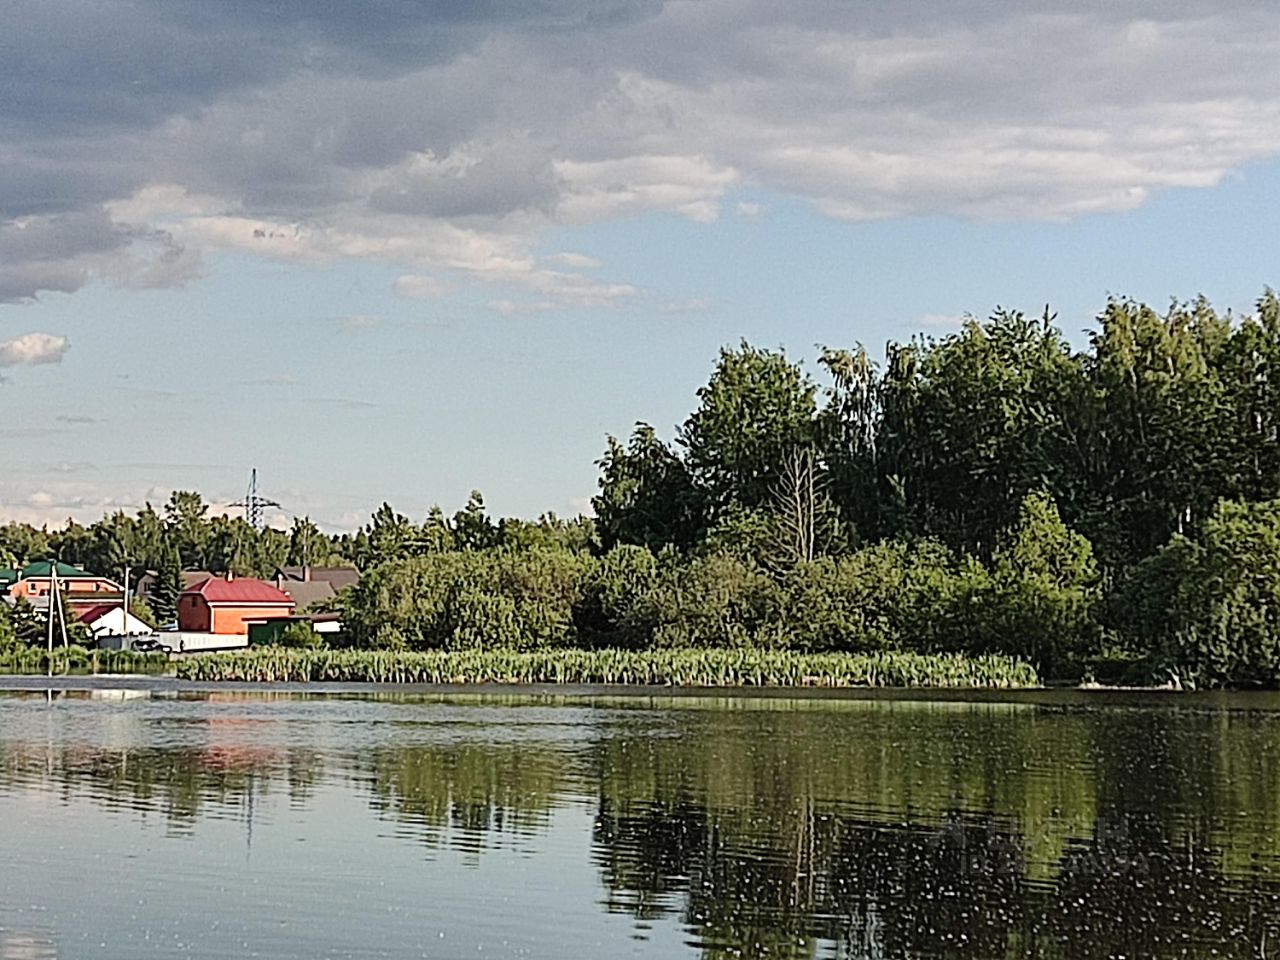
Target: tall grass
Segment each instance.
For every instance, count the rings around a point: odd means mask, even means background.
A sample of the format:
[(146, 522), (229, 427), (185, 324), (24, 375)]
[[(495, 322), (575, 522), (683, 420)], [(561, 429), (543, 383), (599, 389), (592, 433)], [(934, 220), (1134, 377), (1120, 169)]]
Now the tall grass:
[(813, 654), (761, 649), (679, 649), (642, 651), (569, 649), (528, 652), (500, 649), (419, 652), (285, 649), (272, 647), (184, 659), (177, 664), (177, 677), (188, 680), (280, 682), (339, 681), (406, 683), (583, 683), (678, 686), (958, 687), (1013, 688), (1039, 685), (1034, 667), (1022, 661), (1000, 656), (929, 655), (901, 652), (865, 654)]
[(0, 674), (86, 674), (109, 673), (156, 674), (165, 672), (169, 666), (168, 655), (163, 653), (137, 653), (125, 650), (89, 650), (81, 646), (55, 647), (52, 654), (52, 671), (49, 666), (50, 656), (46, 649), (38, 646), (17, 645), (0, 650)]

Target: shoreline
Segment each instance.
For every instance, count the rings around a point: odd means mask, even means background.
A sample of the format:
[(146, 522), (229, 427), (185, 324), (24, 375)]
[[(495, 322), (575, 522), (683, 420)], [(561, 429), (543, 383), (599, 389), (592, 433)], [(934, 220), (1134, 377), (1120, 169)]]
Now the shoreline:
[(133, 692), (159, 697), (201, 697), (212, 694), (277, 695), (362, 699), (391, 695), (413, 699), (519, 697), (532, 699), (596, 701), (621, 700), (717, 700), (826, 703), (883, 701), (887, 702), (1026, 706), (1068, 710), (1106, 707), (1160, 707), (1193, 710), (1262, 710), (1280, 713), (1280, 691), (1247, 690), (1177, 691), (1166, 688), (1100, 687), (1022, 687), (1018, 688), (924, 687), (664, 686), (632, 684), (549, 683), (404, 683), (353, 681), (239, 681), (185, 680), (170, 676), (120, 675), (60, 676), (0, 675), (0, 695), (53, 693), (58, 694)]

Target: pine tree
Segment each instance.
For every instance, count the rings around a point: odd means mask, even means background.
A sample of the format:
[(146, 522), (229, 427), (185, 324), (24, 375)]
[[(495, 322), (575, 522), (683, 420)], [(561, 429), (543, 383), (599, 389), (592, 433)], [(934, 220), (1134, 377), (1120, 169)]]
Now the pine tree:
[(181, 561), (176, 548), (171, 545), (165, 549), (163, 561), (157, 573), (156, 585), (149, 598), (149, 603), (158, 623), (162, 625), (170, 623), (176, 619), (178, 597), (182, 590)]

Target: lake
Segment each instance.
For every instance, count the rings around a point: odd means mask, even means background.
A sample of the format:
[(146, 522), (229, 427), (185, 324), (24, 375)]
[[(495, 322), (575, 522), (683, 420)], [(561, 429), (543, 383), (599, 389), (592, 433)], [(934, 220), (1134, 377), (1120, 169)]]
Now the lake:
[(1069, 692), (992, 697), (823, 699), (281, 692), (183, 692), (153, 689), (0, 693), (0, 958), (271, 957), (607, 958), (616, 957), (1262, 957), (1280, 954), (1280, 698), (1270, 695), (1139, 695)]

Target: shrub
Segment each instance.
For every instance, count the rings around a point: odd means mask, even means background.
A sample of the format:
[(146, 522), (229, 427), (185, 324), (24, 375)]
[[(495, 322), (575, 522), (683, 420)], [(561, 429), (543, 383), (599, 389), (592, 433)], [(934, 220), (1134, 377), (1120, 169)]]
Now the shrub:
[(1273, 686), (1280, 682), (1280, 499), (1250, 504), (1222, 501), (1205, 525), (1199, 545), (1175, 537), (1154, 561), (1143, 566), (1144, 581), (1152, 586), (1152, 598), (1166, 607), (1155, 623), (1164, 625), (1148, 632), (1158, 659), (1202, 684), (1264, 684)]
[(411, 559), (389, 561), (370, 572), (351, 592), (344, 605), (345, 620), (354, 646), (370, 648), (459, 649), (484, 645), (499, 645), (535, 648), (570, 645), (576, 640), (574, 609), (581, 596), (583, 583), (595, 562), (588, 556), (557, 548), (534, 547), (520, 550), (494, 549), (439, 553)]
[(305, 649), (323, 646), (323, 639), (314, 629), (310, 623), (302, 622), (295, 622), (287, 625), (281, 633), (278, 643), (284, 647)]
[(585, 578), (581, 597), (575, 609), (575, 621), (579, 638), (586, 646), (636, 649), (648, 646), (652, 639), (652, 624), (644, 621), (639, 603), (658, 582), (658, 560), (648, 548), (632, 545), (618, 545), (605, 554)]
[(662, 647), (702, 647), (715, 648), (748, 646), (758, 641), (761, 628), (770, 621), (780, 600), (780, 592), (773, 578), (755, 563), (729, 555), (722, 554), (695, 558), (684, 564), (671, 564), (664, 566), (654, 587), (638, 599), (632, 616), (635, 624), (651, 631), (654, 646)]

